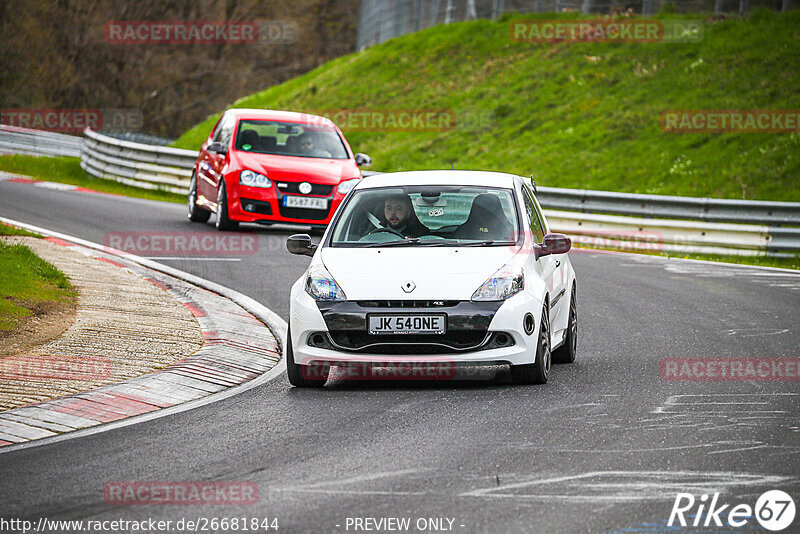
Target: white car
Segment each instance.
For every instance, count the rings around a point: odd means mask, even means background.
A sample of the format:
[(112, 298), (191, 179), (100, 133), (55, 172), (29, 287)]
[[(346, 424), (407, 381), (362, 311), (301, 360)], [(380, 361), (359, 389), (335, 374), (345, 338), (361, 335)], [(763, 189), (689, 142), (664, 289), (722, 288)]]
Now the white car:
[(376, 175), (362, 179), (340, 205), (318, 246), (305, 234), (292, 235), (287, 241), (288, 252), (312, 256), (309, 268), (291, 288), (289, 330), (285, 350), (288, 379), (293, 386), (323, 386), (331, 366), (358, 363), (380, 366), (404, 364), (509, 365), (515, 383), (546, 383), (552, 362), (572, 362), (575, 358), (577, 335), (576, 277), (567, 254), (572, 244), (567, 236), (550, 233), (531, 181), (511, 174), (469, 171), (416, 171)]

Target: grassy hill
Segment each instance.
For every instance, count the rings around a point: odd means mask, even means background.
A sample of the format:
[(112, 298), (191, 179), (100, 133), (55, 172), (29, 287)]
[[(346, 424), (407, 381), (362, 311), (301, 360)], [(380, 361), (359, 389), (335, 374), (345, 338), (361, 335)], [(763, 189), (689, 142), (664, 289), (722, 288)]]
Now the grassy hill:
[[(757, 11), (748, 19), (719, 20), (699, 15), (690, 16), (705, 21), (705, 37), (700, 43), (522, 43), (509, 40), (509, 23), (521, 16), (507, 16), (499, 21), (483, 20), (440, 26), (392, 40), (361, 52), (338, 58), (301, 77), (238, 100), (233, 106), (307, 111), (350, 109), (453, 109), (457, 119), (480, 116), (479, 125), (458, 125), (450, 131), (362, 132), (344, 130), (354, 150), (372, 155), (374, 170), (389, 171), (437, 168), (484, 169), (536, 175), (540, 185), (661, 194), (800, 201), (800, 133), (663, 133), (659, 120), (661, 111), (679, 109), (800, 109), (800, 10), (784, 13)], [(174, 146), (197, 149), (219, 115), (213, 115), (181, 136)]]

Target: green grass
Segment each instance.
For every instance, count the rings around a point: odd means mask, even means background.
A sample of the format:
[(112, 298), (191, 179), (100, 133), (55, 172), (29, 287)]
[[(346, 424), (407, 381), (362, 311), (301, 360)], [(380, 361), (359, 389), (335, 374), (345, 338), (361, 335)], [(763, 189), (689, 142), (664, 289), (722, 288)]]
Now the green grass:
[(748, 265), (780, 268), (787, 269), (800, 270), (800, 253), (788, 258), (763, 255), (748, 256), (744, 255), (702, 254), (683, 253), (649, 250), (638, 250), (631, 248), (616, 248), (608, 246), (604, 247), (582, 244), (577, 248), (589, 250), (593, 249), (652, 255), (666, 257), (709, 261)]
[(731, 263), (789, 269), (800, 270), (800, 256), (795, 256), (791, 258), (778, 258), (766, 256), (750, 256), (728, 255), (713, 255), (690, 254), (686, 255), (668, 255), (674, 257)]
[(25, 175), (36, 179), (74, 185), (102, 192), (146, 199), (182, 203), (186, 201), (185, 196), (158, 190), (151, 190), (135, 187), (109, 180), (89, 176), (80, 166), (80, 158), (68, 157), (53, 157), (22, 155), (2, 155), (0, 159), (0, 170)]
[(36, 233), (2, 223), (0, 223), (0, 236), (21, 236), (36, 237), (38, 238), (43, 237), (41, 235)]
[[(472, 114), (485, 120), (482, 125), (458, 125), (451, 131), (345, 132), (354, 150), (371, 154), (375, 170), (388, 171), (440, 168), (480, 169), (535, 174), (540, 185), (657, 194), (800, 201), (800, 133), (679, 134), (662, 132), (659, 121), (661, 111), (675, 109), (799, 109), (800, 101), (800, 9), (785, 13), (757, 10), (748, 18), (706, 22), (704, 39), (698, 43), (619, 43), (537, 44), (510, 42), (508, 24), (522, 16), (507, 16), (499, 21), (480, 20), (429, 28), (332, 61), (303, 76), (238, 100), (231, 106), (307, 111), (353, 109), (452, 109), (458, 119)], [(173, 146), (198, 149), (219, 116), (218, 112), (183, 134)], [(662, 15), (705, 20), (704, 15)], [(546, 14), (539, 18), (552, 19), (560, 15)]]
[(56, 301), (64, 301), (74, 298), (75, 294), (66, 276), (52, 265), (37, 256), (27, 247), (21, 244), (8, 244), (0, 242), (0, 277), (0, 330), (13, 330), (21, 319), (33, 315), (35, 309), (45, 303)]

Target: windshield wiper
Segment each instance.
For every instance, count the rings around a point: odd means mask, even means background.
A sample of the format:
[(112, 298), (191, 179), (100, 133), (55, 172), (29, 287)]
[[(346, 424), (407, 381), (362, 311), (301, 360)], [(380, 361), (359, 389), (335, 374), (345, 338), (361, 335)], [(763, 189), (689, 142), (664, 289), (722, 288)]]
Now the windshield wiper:
[(364, 248), (380, 247), (389, 246), (394, 246), (416, 244), (420, 242), (420, 238), (406, 238), (408, 239), (386, 242), (376, 243), (372, 243), (364, 246)]
[(373, 243), (364, 245), (365, 248), (391, 246), (409, 245), (426, 246), (455, 246), (472, 247), (498, 245), (512, 245), (517, 244), (513, 241), (505, 241), (488, 240), (469, 242), (465, 243), (455, 239), (447, 239), (428, 241), (423, 241), (419, 238), (406, 238), (408, 239), (378, 243)]
[(513, 241), (509, 241), (505, 240), (504, 241), (488, 240), (482, 240), (484, 241), (479, 241), (467, 243), (463, 243), (462, 246), (468, 247), (473, 246), (481, 246), (502, 245), (512, 245), (517, 244)]
[(459, 244), (457, 240), (451, 239), (440, 239), (442, 240), (423, 241), (418, 244), (421, 246), (450, 246)]

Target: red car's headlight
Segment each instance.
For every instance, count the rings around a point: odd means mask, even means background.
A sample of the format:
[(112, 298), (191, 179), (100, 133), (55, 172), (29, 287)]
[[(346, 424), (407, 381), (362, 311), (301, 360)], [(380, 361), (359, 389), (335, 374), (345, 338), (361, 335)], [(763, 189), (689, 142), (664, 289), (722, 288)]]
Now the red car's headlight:
[(346, 180), (340, 183), (337, 188), (338, 193), (346, 195), (348, 193), (357, 185), (361, 178), (355, 178), (353, 179)]
[(270, 188), (272, 184), (268, 177), (250, 170), (244, 170), (240, 173), (239, 182), (242, 185), (252, 187)]

